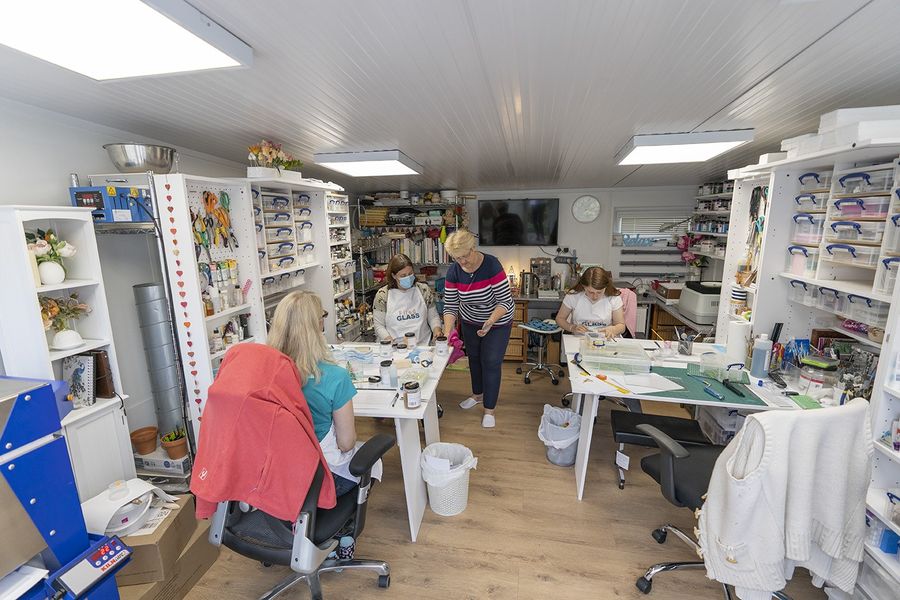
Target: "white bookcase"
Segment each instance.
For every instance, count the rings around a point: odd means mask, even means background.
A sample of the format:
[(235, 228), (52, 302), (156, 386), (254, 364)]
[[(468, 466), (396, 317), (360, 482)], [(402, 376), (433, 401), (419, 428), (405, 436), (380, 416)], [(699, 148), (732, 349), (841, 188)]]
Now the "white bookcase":
[[(896, 245), (900, 216), (900, 139), (878, 142), (862, 142), (764, 165), (755, 165), (729, 172), (736, 180), (734, 218), (739, 218), (742, 211), (742, 188), (763, 184), (769, 186), (769, 206), (761, 254), (757, 289), (752, 301), (754, 335), (771, 332), (775, 322), (785, 323), (780, 339), (805, 338), (812, 328), (832, 327), (881, 352), (871, 401), (872, 427), (874, 448), (872, 477), (867, 499), (868, 512), (886, 527), (900, 534), (900, 527), (891, 521), (886, 491), (900, 488), (900, 454), (881, 440), (900, 413), (900, 285), (888, 290), (878, 276), (884, 260), (900, 255)], [(799, 206), (798, 197), (810, 191), (799, 179), (808, 172), (831, 172), (832, 180), (816, 192), (825, 203), (814, 208), (827, 224), (839, 220), (856, 222), (867, 228), (884, 224), (886, 233), (883, 240), (834, 240), (837, 231), (807, 245), (820, 251), (818, 258), (810, 263), (811, 272), (801, 275), (786, 272), (788, 248), (795, 240), (793, 235), (794, 217)], [(799, 281), (815, 296), (825, 287), (827, 295), (880, 302), (888, 311), (881, 324), (885, 330), (883, 342), (852, 334), (838, 326), (842, 318), (854, 318), (855, 308), (847, 309), (848, 302), (828, 306), (791, 292), (803, 288)], [(900, 560), (867, 544), (864, 571), (873, 567), (892, 578), (893, 589), (900, 589)], [(842, 187), (839, 178), (858, 172), (889, 172), (889, 182), (861, 193)], [(886, 216), (880, 208), (865, 216), (842, 214), (835, 202), (851, 203), (854, 197), (868, 197), (873, 204), (888, 204)], [(732, 259), (741, 252), (740, 241), (730, 239), (725, 273), (733, 273), (736, 263)], [(846, 251), (838, 260), (828, 252), (830, 245), (848, 243), (855, 251), (831, 247), (832, 252)], [(720, 326), (729, 319), (727, 302), (722, 301), (719, 318)], [(860, 259), (854, 265), (854, 252), (859, 256), (871, 255), (874, 259)], [(839, 229), (855, 229), (855, 225), (840, 225)], [(869, 320), (881, 319), (867, 314)]]
[[(105, 349), (108, 355), (115, 388), (119, 396), (126, 397), (122, 389), (105, 292), (90, 209), (58, 207), (1, 206), (0, 214), (0, 275), (5, 284), (5, 293), (0, 296), (0, 355), (6, 375), (42, 379), (62, 379), (62, 359), (93, 349)], [(71, 411), (62, 421), (79, 493), (82, 500), (94, 496), (115, 480), (135, 477), (128, 427), (120, 398), (98, 400), (95, 405)], [(51, 333), (44, 331), (38, 301), (39, 296), (64, 297), (74, 292), (93, 309), (87, 316), (77, 321), (76, 328), (85, 340), (85, 345), (64, 351), (50, 349)], [(25, 231), (54, 229), (60, 239), (70, 242), (76, 249), (76, 254), (64, 261), (68, 279), (59, 284), (43, 286), (35, 283), (26, 246)]]

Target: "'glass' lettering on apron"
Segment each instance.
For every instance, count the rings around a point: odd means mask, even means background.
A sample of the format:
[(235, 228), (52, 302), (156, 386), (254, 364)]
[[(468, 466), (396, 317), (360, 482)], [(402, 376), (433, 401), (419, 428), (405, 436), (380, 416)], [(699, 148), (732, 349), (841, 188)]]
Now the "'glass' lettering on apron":
[(421, 315), (417, 312), (410, 312), (412, 313), (398, 314), (397, 321), (401, 321), (416, 320), (421, 318)]

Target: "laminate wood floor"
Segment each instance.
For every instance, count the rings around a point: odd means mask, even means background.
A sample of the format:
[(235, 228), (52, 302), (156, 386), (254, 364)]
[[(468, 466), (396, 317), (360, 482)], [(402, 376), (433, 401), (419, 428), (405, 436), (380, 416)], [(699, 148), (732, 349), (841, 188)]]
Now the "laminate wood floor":
[[(468, 508), (460, 516), (444, 518), (427, 509), (417, 543), (410, 542), (398, 453), (394, 448), (385, 459), (385, 481), (372, 491), (366, 528), (357, 545), (357, 556), (389, 561), (392, 571), (391, 588), (379, 590), (375, 573), (351, 572), (325, 574), (321, 580), (326, 600), (365, 599), (383, 600), (396, 599), (592, 600), (645, 598), (633, 584), (651, 563), (698, 560), (695, 554), (673, 537), (661, 546), (650, 537), (651, 530), (667, 521), (691, 531), (695, 523), (690, 511), (672, 506), (661, 496), (658, 485), (640, 471), (639, 458), (649, 450), (631, 448), (632, 466), (624, 491), (618, 489), (612, 459), (615, 449), (609, 426), (610, 403), (602, 403), (595, 429), (584, 499), (576, 500), (574, 470), (550, 465), (536, 433), (544, 403), (558, 405), (568, 382), (553, 387), (545, 376), (535, 376), (533, 384), (525, 386), (512, 363), (504, 365), (503, 381), (496, 430), (481, 429), (479, 408), (464, 412), (456, 406), (469, 392), (468, 372), (447, 371), (439, 388), (439, 401), (446, 410), (440, 424), (442, 440), (466, 444), (478, 458), (478, 468), (471, 473)], [(287, 567), (266, 567), (223, 548), (220, 558), (187, 596), (193, 600), (230, 600), (256, 598), (289, 573)], [(721, 599), (721, 587), (706, 579), (704, 571), (662, 573), (655, 580), (650, 600)], [(825, 594), (811, 585), (807, 572), (798, 570), (787, 590), (794, 600), (823, 599)], [(357, 427), (362, 440), (377, 432), (393, 433), (393, 423), (358, 418)], [(310, 598), (302, 582), (281, 597), (302, 600)], [(645, 403), (645, 410), (673, 413), (681, 408)]]

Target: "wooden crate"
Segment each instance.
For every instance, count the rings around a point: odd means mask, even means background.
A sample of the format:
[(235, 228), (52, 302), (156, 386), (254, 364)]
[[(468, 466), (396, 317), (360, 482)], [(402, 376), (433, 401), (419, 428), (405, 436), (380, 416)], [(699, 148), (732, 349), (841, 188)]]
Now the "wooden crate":
[(510, 340), (504, 357), (504, 361), (514, 361), (521, 362), (525, 360), (526, 352), (527, 348), (526, 343), (527, 339), (524, 335), (525, 331), (517, 326), (521, 323), (527, 322), (528, 318), (528, 310), (526, 302), (516, 302), (513, 315), (512, 330), (510, 336)]

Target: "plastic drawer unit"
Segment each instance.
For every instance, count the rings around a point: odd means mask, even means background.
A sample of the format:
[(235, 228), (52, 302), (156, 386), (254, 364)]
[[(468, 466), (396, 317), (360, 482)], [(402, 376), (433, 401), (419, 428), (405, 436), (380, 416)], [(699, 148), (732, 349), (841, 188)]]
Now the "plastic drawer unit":
[(787, 248), (788, 253), (786, 269), (790, 274), (798, 276), (811, 277), (815, 277), (820, 252), (819, 248), (815, 248), (796, 245), (792, 245)]
[(857, 194), (885, 192), (889, 192), (893, 181), (893, 168), (869, 170), (861, 170), (848, 173), (841, 175), (838, 179), (837, 193), (841, 194)]
[(861, 196), (857, 197), (849, 197), (837, 199), (832, 202), (835, 210), (835, 217), (841, 218), (858, 219), (883, 219), (887, 217), (890, 204), (890, 196)]
[(802, 192), (807, 192), (823, 190), (829, 190), (831, 183), (832, 175), (832, 171), (820, 171), (816, 172), (807, 172), (798, 177)]
[(884, 236), (886, 223), (882, 222), (858, 221), (843, 220), (841, 221), (829, 221), (825, 229), (825, 237), (827, 241), (846, 242), (855, 242), (865, 244), (880, 244)]
[(268, 255), (271, 259), (288, 256), (293, 256), (296, 254), (295, 243), (291, 241), (286, 241), (273, 244), (267, 244), (266, 249)]
[(793, 217), (792, 243), (804, 245), (818, 245), (822, 238), (825, 219), (824, 215), (807, 213), (796, 213)]
[(799, 212), (810, 213), (818, 213), (825, 212), (827, 208), (827, 204), (829, 196), (827, 193), (803, 193), (795, 197), (795, 210)]
[(816, 298), (816, 287), (799, 280), (790, 280), (789, 285), (788, 296), (791, 301), (808, 306), (815, 306), (817, 301)]
[(304, 264), (308, 264), (313, 261), (315, 252), (315, 245), (311, 243), (306, 243), (301, 246), (298, 251), (298, 254), (302, 263)]
[(280, 227), (267, 228), (265, 231), (265, 237), (266, 243), (274, 243), (288, 241), (294, 241), (294, 231), (293, 227), (285, 226), (278, 226)]
[(824, 287), (820, 287), (818, 291), (817, 300), (817, 304), (818, 308), (843, 316), (846, 312), (847, 298), (835, 289)]
[(287, 210), (290, 205), (290, 199), (283, 196), (263, 196), (261, 202), (263, 210), (267, 212), (281, 212)]
[(300, 207), (295, 207), (293, 212), (295, 220), (308, 220), (311, 215), (311, 209), (307, 206), (298, 206)]
[(830, 261), (859, 267), (872, 268), (876, 266), (879, 254), (879, 248), (875, 247), (861, 246), (843, 243), (833, 243), (825, 246), (825, 258)]
[(884, 250), (885, 252), (895, 254), (900, 254), (900, 214), (895, 214), (890, 217), (887, 222), (885, 235)]
[(869, 325), (884, 328), (886, 324), (890, 305), (886, 303), (853, 294), (848, 294), (845, 309), (850, 319)]
[(884, 257), (879, 262), (875, 282), (874, 289), (882, 294), (892, 295), (895, 283), (897, 278), (898, 268), (900, 268), (900, 257)]

